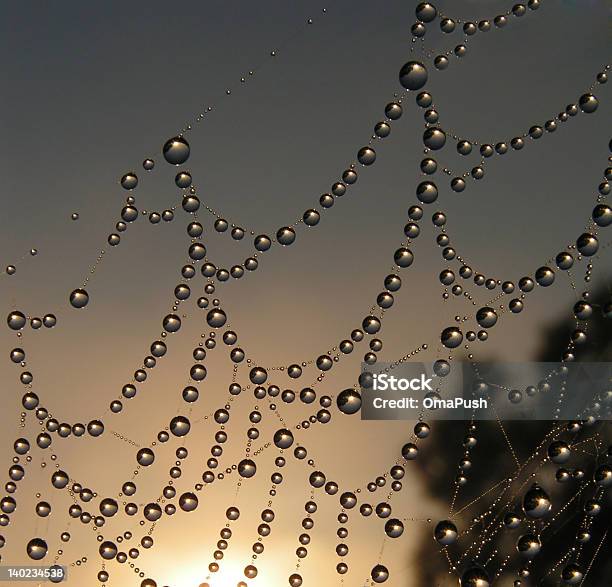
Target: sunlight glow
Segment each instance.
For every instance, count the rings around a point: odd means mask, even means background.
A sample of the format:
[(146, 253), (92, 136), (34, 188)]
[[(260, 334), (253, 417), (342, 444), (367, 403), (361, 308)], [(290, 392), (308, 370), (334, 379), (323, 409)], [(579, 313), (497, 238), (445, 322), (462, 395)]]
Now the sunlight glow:
[(208, 574), (206, 567), (200, 569), (192, 568), (186, 568), (179, 572), (173, 582), (174, 587), (247, 587), (244, 578), (243, 568), (226, 561), (219, 571), (211, 574), (211, 579), (205, 581), (205, 578)]

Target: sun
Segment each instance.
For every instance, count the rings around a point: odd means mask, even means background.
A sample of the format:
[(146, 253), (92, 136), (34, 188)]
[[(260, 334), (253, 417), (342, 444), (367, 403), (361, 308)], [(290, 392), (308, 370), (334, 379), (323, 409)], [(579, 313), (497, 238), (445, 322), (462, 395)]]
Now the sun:
[(225, 565), (221, 567), (219, 571), (215, 573), (211, 573), (210, 579), (205, 579), (207, 569), (202, 573), (202, 569), (190, 568), (184, 568), (175, 579), (173, 584), (176, 587), (249, 587), (244, 580), (244, 574), (243, 567), (227, 561)]
[(239, 579), (237, 583), (235, 579), (224, 578), (219, 576), (211, 579), (206, 582), (200, 584), (198, 587), (248, 587), (246, 582)]

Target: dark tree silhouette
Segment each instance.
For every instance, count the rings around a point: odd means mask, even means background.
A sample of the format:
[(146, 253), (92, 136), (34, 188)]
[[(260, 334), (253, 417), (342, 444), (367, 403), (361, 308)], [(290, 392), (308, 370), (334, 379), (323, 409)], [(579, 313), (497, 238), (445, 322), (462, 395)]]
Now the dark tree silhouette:
[[(520, 580), (520, 587), (545, 587), (562, 585), (560, 573), (571, 558), (558, 564), (563, 555), (575, 542), (584, 514), (584, 502), (594, 494), (592, 485), (569, 505), (542, 534), (542, 551), (532, 560), (530, 577), (521, 577), (517, 574), (524, 562), (515, 547), (517, 538), (528, 530), (523, 521), (517, 529), (505, 529), (497, 533), (475, 562), (483, 566), (496, 548), (500, 552), (486, 568), (493, 574), (506, 554), (512, 554), (512, 559), (504, 569), (502, 585), (512, 585), (513, 580)], [(512, 474), (517, 469), (507, 443), (497, 422), (476, 422), (478, 444), (471, 452), (474, 465), (467, 473), (468, 481), (462, 488), (454, 515), (448, 516), (456, 525), (460, 534), (458, 542), (447, 549), (454, 563), (473, 540), (481, 540), (486, 524), (478, 524), (470, 534), (462, 538), (461, 533), (471, 524), (474, 517), (485, 512), (499, 492), (493, 491), (477, 500), (497, 482)], [(434, 422), (431, 437), (421, 444), (420, 456), (415, 463), (424, 479), (431, 496), (445, 506), (450, 503), (459, 461), (463, 456), (462, 442), (467, 430), (467, 422)], [(612, 361), (612, 319), (603, 317), (602, 307), (612, 299), (609, 291), (601, 289), (589, 299), (596, 311), (588, 323), (588, 342), (576, 352), (576, 361)], [(421, 545), (417, 560), (424, 561), (417, 566), (418, 577), (406, 587), (417, 585), (436, 587), (457, 586), (457, 577), (449, 574), (449, 566), (439, 544), (433, 538), (434, 519), (430, 536)], [(591, 479), (597, 466), (611, 461), (612, 422), (605, 421), (584, 427), (574, 437), (564, 430), (565, 436), (579, 443), (597, 434), (604, 439), (604, 446), (596, 458), (593, 444), (587, 454), (576, 452), (566, 466), (571, 471), (579, 466), (584, 469), (585, 479)], [(507, 421), (502, 424), (520, 462), (524, 462), (552, 428), (553, 422), (535, 421)], [(566, 349), (570, 335), (576, 325), (570, 314), (567, 319), (563, 318), (552, 324), (545, 333), (543, 345), (534, 360), (541, 362), (558, 362)], [(581, 482), (573, 479), (565, 483), (556, 482), (555, 474), (559, 466), (549, 463), (539, 472), (537, 479), (546, 485), (553, 501), (553, 515), (576, 494)], [(612, 528), (582, 583), (583, 587), (603, 587), (612, 585), (612, 560), (609, 555), (612, 536)], [(594, 555), (603, 536), (612, 523), (612, 492), (609, 487), (605, 493), (602, 512), (593, 518), (590, 541), (582, 546), (583, 552), (580, 560), (588, 563)], [(460, 572), (472, 563), (469, 555), (457, 566)], [(512, 509), (520, 514), (520, 494)], [(476, 499), (474, 505), (461, 512), (461, 507)], [(525, 487), (523, 493), (530, 487), (531, 481)]]

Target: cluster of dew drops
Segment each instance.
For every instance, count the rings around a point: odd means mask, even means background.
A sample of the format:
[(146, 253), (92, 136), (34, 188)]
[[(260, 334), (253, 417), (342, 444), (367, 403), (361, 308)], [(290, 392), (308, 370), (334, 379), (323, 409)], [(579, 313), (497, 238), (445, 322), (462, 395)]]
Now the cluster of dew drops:
[[(419, 203), (410, 207), (404, 233), (406, 240), (393, 253), (393, 271), (384, 278), (384, 288), (359, 326), (333, 349), (311, 361), (297, 362), (286, 367), (266, 368), (255, 363), (241, 347), (219, 298), (198, 297), (196, 306), (206, 310), (206, 325), (213, 330), (193, 352), (196, 363), (188, 370), (192, 383), (182, 390), (182, 398), (189, 406), (199, 400), (198, 384), (208, 376), (203, 360), (221, 343), (226, 345), (235, 368), (229, 396), (239, 396), (244, 389), (237, 381), (238, 368), (243, 361), (249, 368), (247, 386), (258, 400), (266, 399), (282, 425), (262, 448), (252, 451), (262, 416), (258, 407), (250, 413), (246, 457), (222, 473), (215, 473), (228, 435), (224, 428), (232, 413), (229, 401), (206, 418), (220, 425), (200, 484), (177, 497), (178, 509), (190, 513), (199, 507), (198, 492), (208, 485), (239, 474), (238, 488), (257, 473), (256, 456), (273, 447), (278, 451), (267, 506), (263, 508), (251, 559), (238, 586), (243, 587), (258, 576), (257, 558), (265, 551), (264, 540), (271, 532), (276, 515), (272, 502), (284, 480), (285, 455), (293, 446), (293, 456), (313, 469), (307, 477), (312, 496), (305, 503), (295, 571), (288, 575), (289, 587), (300, 587), (305, 581), (300, 569), (308, 553), (317, 505), (314, 492), (321, 489), (329, 496), (339, 495), (337, 570), (342, 584), (347, 573), (349, 511), (357, 507), (361, 516), (382, 519), (385, 539), (397, 539), (404, 534), (406, 519), (394, 514), (391, 497), (402, 490), (406, 463), (418, 458), (418, 442), (430, 436), (430, 426), (422, 420), (414, 426), (413, 442), (406, 442), (389, 470), (365, 486), (371, 494), (391, 483), (387, 499), (374, 506), (361, 499), (361, 490), (345, 490), (317, 467), (296, 434), (304, 435), (313, 425), (331, 422), (334, 395), (319, 396), (319, 409), (292, 429), (282, 416), (273, 398), (292, 404), (297, 395), (272, 383), (269, 378), (284, 376), (296, 381), (312, 366), (319, 372), (315, 385), (302, 388), (298, 398), (307, 406), (317, 399), (316, 386), (324, 383), (325, 373), (363, 341), (371, 337), (363, 362), (374, 365), (383, 344), (379, 334), (384, 318), (403, 282), (398, 272), (413, 265), (415, 256), (411, 246), (420, 234), (424, 208), (436, 202), (444, 187), (433, 179), (436, 173), (451, 176), (448, 189), (459, 194), (468, 187), (468, 180), (482, 181), (488, 158), (522, 150), (529, 140), (537, 140), (579, 113), (592, 114), (600, 104), (590, 89), (555, 117), (506, 141), (482, 142), (461, 137), (441, 126), (432, 95), (423, 89), (430, 77), (425, 59), (411, 59), (399, 69), (399, 83), (408, 93), (416, 92), (416, 105), (424, 110), (425, 128), (422, 139), (426, 154), (420, 164), (421, 177), (414, 192)], [(134, 382), (123, 385), (121, 398), (110, 403), (111, 414), (120, 413), (147, 378), (147, 373), (167, 352), (169, 336), (179, 331), (183, 324), (178, 305), (191, 297), (191, 287), (186, 282), (196, 275), (195, 265), (200, 262), (207, 296), (215, 294), (217, 285), (231, 278), (238, 279), (259, 268), (260, 255), (274, 246), (289, 247), (297, 238), (299, 224), (312, 229), (358, 179), (358, 166), (372, 167), (378, 156), (373, 142), (390, 136), (392, 124), (403, 116), (403, 100), (396, 98), (385, 107), (385, 119), (376, 123), (371, 141), (358, 150), (356, 159), (318, 200), (321, 209), (309, 208), (297, 222), (279, 228), (273, 235), (246, 229), (207, 208), (215, 218), (213, 228), (219, 233), (229, 230), (234, 241), (252, 233), (254, 253), (243, 262), (226, 269), (211, 262), (201, 238), (205, 231), (197, 216), (202, 206), (190, 170), (180, 169), (174, 182), (183, 192), (181, 207), (191, 218), (187, 227), (189, 263), (180, 270), (184, 281), (175, 287), (173, 311), (163, 317), (160, 339), (153, 342), (143, 367), (134, 372)], [(514, 586), (530, 576), (530, 565), (543, 548), (542, 533), (553, 510), (552, 498), (533, 473), (519, 468), (515, 477), (508, 479), (505, 491), (521, 481), (520, 489), (509, 498), (504, 491), (463, 533), (452, 519), (439, 520), (432, 534), (462, 587), (488, 587), (500, 577), (511, 556), (505, 556), (495, 573), (486, 569), (485, 548), (501, 530), (527, 529), (515, 540), (515, 551), (523, 562)], [(446, 287), (444, 297), (464, 295), (472, 304), (474, 297), (456, 283), (456, 275), (490, 291), (502, 288), (494, 300), (521, 292), (506, 305), (482, 305), (472, 317), (481, 329), (464, 331), (457, 325), (443, 329), (438, 342), (450, 354), (435, 361), (434, 372), (441, 379), (450, 373), (453, 350), (476, 341), (484, 341), (505, 312), (522, 313), (528, 292), (554, 284), (556, 271), (569, 271), (579, 262), (594, 257), (600, 249), (598, 230), (612, 224), (612, 210), (606, 202), (612, 170), (606, 167), (588, 227), (569, 247), (553, 256), (554, 264), (541, 266), (517, 281), (493, 279), (471, 268), (450, 244), (444, 211), (431, 215), (444, 261), (461, 263), (458, 272), (447, 268), (440, 273), (440, 283)], [(78, 500), (87, 503), (99, 496), (56, 466), (50, 482), (57, 491), (67, 489), (74, 501), (68, 516), (95, 526), (103, 566), (97, 577), (102, 585), (110, 580), (109, 562), (128, 563), (141, 580), (140, 587), (157, 587), (157, 582), (134, 563), (141, 553), (137, 546), (123, 552), (118, 544), (132, 540), (131, 530), (113, 540), (100, 534), (107, 520), (120, 512), (119, 500), (108, 496), (99, 500), (99, 516), (83, 510)], [(576, 559), (589, 539), (592, 520), (601, 512), (604, 493), (612, 484), (611, 450), (602, 450), (597, 436), (597, 465), (589, 480), (584, 467), (557, 468), (556, 481), (575, 480), (593, 493), (584, 506), (584, 517), (575, 541), (563, 561), (559, 579), (566, 585), (580, 585), (586, 572)], [(412, 40), (424, 39), (427, 26), (438, 19), (442, 33), (450, 34), (461, 24), (465, 42), (437, 56), (424, 53), (438, 72), (450, 66), (449, 57), (464, 58), (468, 39), (475, 34), (506, 27), (511, 17), (520, 17), (541, 7), (539, 0), (531, 0), (491, 19), (471, 22), (442, 15), (431, 2), (417, 4)], [(88, 425), (59, 423), (41, 404), (38, 395), (30, 390), (22, 397), (25, 410), (34, 412), (44, 428), (35, 441), (40, 449), (50, 449), (53, 432), (59, 437), (100, 436), (106, 431), (102, 419), (91, 420)], [(594, 423), (593, 419), (560, 425), (547, 439), (544, 456), (539, 447), (527, 461), (563, 465), (576, 455), (577, 435)], [(187, 436), (195, 423), (187, 416), (176, 415), (151, 446), (136, 447), (137, 471), (152, 466), (156, 460), (155, 445)], [(120, 178), (121, 187), (130, 192), (114, 230), (106, 239), (111, 248), (121, 244), (121, 234), (141, 215), (132, 192), (139, 184), (138, 174), (129, 171)], [(562, 361), (574, 361), (577, 348), (587, 340), (586, 325), (596, 311), (587, 290), (572, 309), (577, 322)], [(227, 524), (223, 527), (205, 580), (213, 583), (233, 534), (232, 525), (240, 516), (240, 509), (233, 505), (226, 510)], [(454, 173), (433, 156), (453, 140), (459, 155), (468, 157), (477, 145), (481, 163), (464, 172)], [(477, 423), (468, 423), (454, 489), (453, 504), (472, 467), (471, 451), (477, 444)], [(334, 401), (340, 414), (357, 415), (363, 406), (359, 386), (367, 387), (369, 373), (364, 372), (357, 384), (338, 393)], [(56, 327), (57, 316), (49, 313), (39, 318), (14, 309), (7, 317), (7, 326), (21, 336), (28, 322), (33, 329)], [(146, 550), (154, 546), (153, 530), (161, 518), (177, 513), (177, 506), (170, 502), (163, 507), (158, 501), (143, 505), (142, 516), (153, 525), (139, 545)], [(26, 474), (19, 457), (31, 463), (30, 442), (21, 437), (14, 443), (15, 456), (6, 489), (12, 495)], [(184, 133), (167, 140), (162, 149), (163, 159), (172, 166), (184, 166), (192, 150)], [(89, 277), (68, 295), (71, 307), (82, 310), (90, 303)], [(27, 556), (34, 561), (44, 561), (49, 550), (46, 538), (34, 537), (26, 545)], [(0, 525), (7, 526), (18, 502), (10, 494), (0, 501)], [(385, 583), (392, 574), (381, 559), (372, 568), (367, 583)], [(468, 535), (489, 517), (494, 530), (479, 544)], [(174, 480), (182, 476), (181, 463), (190, 455), (186, 447), (179, 447), (170, 476)], [(148, 213), (151, 225), (174, 220), (176, 206), (160, 212)], [(470, 543), (451, 563), (451, 549), (465, 533)], [(129, 498), (138, 492), (133, 478), (123, 483), (120, 498)], [(26, 353), (21, 347), (11, 350), (11, 361), (25, 368)], [(47, 501), (39, 501), (35, 511), (40, 518), (50, 516), (53, 506)], [(165, 502), (178, 496), (172, 481), (161, 490)], [(123, 501), (127, 517), (141, 512), (137, 503)], [(408, 360), (430, 347), (425, 342), (396, 362)], [(25, 370), (19, 380), (30, 388), (34, 375)], [(155, 168), (154, 159), (144, 159), (142, 168), (149, 173)], [(509, 401), (522, 401), (523, 393), (510, 389)], [(499, 525), (492, 512), (503, 505), (505, 511)], [(589, 261), (584, 281), (589, 284), (595, 265)], [(604, 318), (612, 317), (611, 301), (601, 308)], [(606, 84), (608, 67), (596, 77), (597, 84)], [(534, 385), (524, 392), (528, 397), (539, 390)], [(67, 543), (72, 536), (64, 531), (59, 538)], [(15, 275), (15, 266), (9, 265), (5, 273)], [(80, 215), (75, 211), (70, 218), (76, 222)], [(571, 440), (558, 439), (565, 433)], [(6, 540), (0, 535), (0, 549)]]

